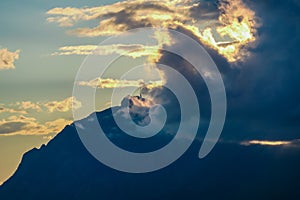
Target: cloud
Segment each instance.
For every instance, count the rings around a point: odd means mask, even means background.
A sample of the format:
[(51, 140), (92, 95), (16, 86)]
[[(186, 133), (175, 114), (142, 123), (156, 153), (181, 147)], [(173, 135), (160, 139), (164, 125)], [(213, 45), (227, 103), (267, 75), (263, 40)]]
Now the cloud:
[(42, 110), (41, 105), (40, 107), (39, 103), (35, 103), (28, 101), (21, 101), (23, 102), (18, 102), (17, 101), (16, 106), (18, 106), (19, 109), (24, 110), (34, 110), (38, 112), (41, 112)]
[[(93, 53), (97, 48), (97, 46), (95, 45), (79, 45), (77, 46), (68, 46), (60, 47), (58, 52), (56, 52), (52, 54), (53, 56), (70, 55), (89, 55)], [(104, 50), (103, 54), (107, 54)], [(101, 55), (101, 52), (100, 53)]]
[(19, 59), (19, 56), (20, 50), (16, 50), (15, 52), (11, 52), (7, 49), (5, 48), (1, 49), (0, 50), (0, 70), (14, 69), (15, 67), (14, 62)]
[[(2, 104), (0, 107), (0, 113), (21, 114), (19, 115), (14, 115), (4, 119), (0, 120), (0, 136), (21, 135), (47, 135), (51, 133), (56, 133), (60, 131), (64, 126), (71, 123), (72, 121), (61, 118), (57, 119), (53, 121), (49, 121), (41, 123), (34, 117), (25, 116), (25, 114), (28, 115), (29, 111), (44, 112), (51, 112), (49, 113), (58, 112), (66, 112), (71, 110), (72, 108), (77, 109), (81, 106), (81, 102), (77, 101), (74, 97), (70, 97), (59, 101), (39, 102), (33, 103), (35, 102), (26, 101), (18, 102), (11, 104), (6, 109)], [(47, 137), (43, 138), (47, 140)]]
[(152, 81), (146, 82), (143, 80), (142, 79), (138, 80), (125, 80), (113, 79), (109, 78), (105, 79), (100, 78), (96, 78), (96, 79), (89, 81), (82, 81), (78, 82), (78, 85), (83, 86), (87, 86), (95, 88), (115, 88), (134, 87), (141, 87), (149, 89), (150, 89), (163, 86), (163, 81)]
[(81, 107), (81, 102), (77, 100), (73, 97), (69, 97), (61, 101), (52, 101), (44, 103), (43, 105), (48, 111), (52, 113), (52, 112), (56, 111), (61, 112), (66, 112), (72, 110), (72, 108), (75, 109), (77, 109)]
[(24, 114), (28, 114), (28, 111), (35, 111), (40, 112), (42, 111), (41, 104), (39, 103), (35, 103), (28, 101), (21, 101), (23, 102), (19, 102), (8, 104), (9, 105), (0, 104), (0, 113), (9, 113)]
[(174, 29), (178, 30), (183, 29), (192, 33), (202, 43), (212, 48), (227, 59), (229, 62), (233, 62), (244, 59), (249, 53), (245, 47), (249, 43), (253, 43), (256, 39), (256, 29), (258, 25), (254, 11), (247, 7), (242, 0), (235, 0), (229, 1), (223, 0), (218, 2), (218, 7), (211, 3), (200, 2), (196, 3), (190, 0), (182, 1), (146, 1), (135, 0), (119, 2), (114, 4), (90, 8), (53, 8), (46, 13), (52, 17), (48, 17), (48, 21), (59, 23), (60, 26), (72, 26), (81, 21), (100, 20), (99, 25), (91, 28), (87, 27), (79, 28), (69, 31), (70, 34), (74, 34), (81, 37), (86, 37), (107, 36), (116, 35), (131, 29), (145, 27), (160, 27)]
[(254, 140), (244, 141), (239, 144), (246, 146), (254, 145), (269, 146), (280, 146), (293, 147), (298, 146), (299, 148), (300, 142), (299, 138), (294, 140), (285, 141), (267, 140)]
[(156, 59), (157, 61), (160, 57), (160, 53), (158, 49), (160, 47), (156, 46), (146, 46), (138, 44), (115, 44), (111, 45), (105, 45), (101, 46), (91, 45), (66, 46), (59, 48), (59, 51), (52, 54), (53, 56), (72, 55), (108, 55), (115, 53), (121, 55), (130, 57), (135, 59), (141, 57), (146, 56), (157, 57)]
[(247, 146), (252, 145), (256, 145), (271, 146), (281, 146), (290, 145), (291, 143), (291, 141), (275, 141), (259, 140), (249, 140), (251, 141), (247, 141), (240, 143), (243, 145)]
[[(97, 7), (87, 8), (74, 8), (70, 7), (64, 8), (54, 8), (48, 11), (47, 14), (52, 16), (47, 18), (48, 22), (55, 22), (62, 26), (72, 26), (80, 21), (88, 21), (97, 19), (102, 18), (108, 18), (107, 20), (103, 19), (98, 28), (98, 32), (103, 32), (101, 33), (96, 33), (104, 35), (108, 33), (115, 33), (122, 29), (127, 27), (129, 25), (123, 24), (118, 26), (114, 26), (113, 20), (116, 19), (111, 15), (122, 13), (126, 14), (125, 10), (129, 13), (135, 10), (139, 10), (139, 15), (141, 15), (141, 19), (146, 18), (148, 13), (153, 11), (153, 18), (161, 18), (161, 15), (159, 15), (158, 11), (168, 13), (171, 15), (176, 10), (182, 10), (182, 8), (176, 9), (176, 3), (181, 3), (184, 1), (167, 1), (163, 2), (159, 1), (125, 1), (121, 2), (118, 2), (110, 5), (106, 5)], [(100, 26), (107, 23), (108, 25), (112, 25), (111, 27), (103, 28)], [(178, 13), (179, 16), (185, 18), (185, 13), (179, 12)], [(168, 18), (167, 14), (165, 14), (163, 20)], [(119, 21), (122, 18), (118, 18)], [(108, 32), (111, 30), (113, 32)]]
[(6, 122), (1, 124), (0, 127), (0, 134), (9, 134), (16, 131), (16, 130), (20, 130), (24, 128), (25, 125), (26, 127), (26, 123), (24, 122), (17, 121), (13, 121), (11, 122)]
[(77, 109), (81, 107), (81, 102), (77, 100), (73, 97), (69, 97), (60, 101), (37, 102), (25, 101), (24, 101), (8, 104), (6, 107), (4, 104), (0, 104), (0, 114), (3, 113), (8, 113), (23, 114), (23, 115), (33, 111), (40, 112), (44, 112), (45, 110), (49, 112), (55, 112), (53, 111), (62, 112), (66, 112), (71, 110), (73, 105), (73, 109)]
[[(299, 40), (300, 42), (300, 31), (299, 26), (300, 14), (300, 7), (292, 0), (274, 3), (270, 0), (263, 1), (253, 0), (253, 7), (256, 13), (262, 21), (262, 27), (258, 30), (259, 38), (259, 42), (256, 47), (252, 50), (251, 59), (245, 61), (238, 64), (239, 70), (233, 70), (223, 71), (224, 78), (227, 94), (227, 100), (228, 104), (226, 125), (224, 130), (226, 137), (244, 139), (250, 135), (259, 139), (262, 135), (272, 141), (280, 138), (284, 141), (288, 141), (292, 138), (299, 138), (300, 104), (300, 94), (296, 89), (300, 82), (298, 74), (300, 73), (298, 52), (300, 51)], [(222, 65), (217, 66), (222, 67)]]
[[(150, 124), (148, 123), (152, 122), (153, 123), (150, 129), (148, 130), (150, 130), (159, 126), (158, 125), (157, 120), (161, 120), (161, 121), (158, 122), (162, 122), (161, 118), (159, 114), (158, 113), (158, 109), (154, 107), (155, 103), (152, 98), (144, 98), (140, 96), (131, 96), (127, 95), (129, 96), (124, 97), (121, 103), (121, 107), (114, 114), (114, 115), (120, 123), (124, 123), (124, 127), (132, 128), (132, 122), (133, 122), (141, 126), (145, 126)], [(156, 115), (152, 118), (151, 119), (149, 115), (150, 109), (152, 106), (152, 116)], [(125, 124), (128, 123), (129, 121), (129, 124)], [(130, 130), (133, 131), (135, 130)]]
[(63, 119), (57, 119), (53, 121), (50, 121), (43, 123), (38, 122), (37, 119), (21, 115), (19, 116), (12, 116), (6, 119), (2, 119), (0, 122), (0, 135), (4, 136), (17, 135), (46, 135), (50, 133), (56, 133), (60, 131), (64, 126), (71, 123), (71, 121)]
[(20, 110), (11, 108), (4, 107), (4, 105), (2, 104), (0, 104), (0, 114), (3, 113), (15, 113), (22, 114), (26, 114), (28, 113), (24, 110)]

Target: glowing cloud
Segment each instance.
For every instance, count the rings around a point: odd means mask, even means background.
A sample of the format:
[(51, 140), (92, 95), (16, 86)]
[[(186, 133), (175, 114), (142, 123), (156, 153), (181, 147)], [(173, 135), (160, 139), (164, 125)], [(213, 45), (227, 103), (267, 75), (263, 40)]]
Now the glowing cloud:
[(87, 86), (95, 88), (114, 88), (133, 87), (141, 87), (145, 88), (150, 89), (157, 87), (161, 87), (163, 84), (163, 82), (161, 81), (150, 81), (146, 83), (146, 82), (140, 79), (141, 80), (127, 80), (109, 79), (111, 78), (105, 79), (98, 78), (90, 81), (82, 81), (78, 82), (78, 85), (83, 86)]
[[(99, 25), (91, 28), (85, 27), (69, 31), (69, 33), (82, 37), (110, 36), (118, 34), (131, 29), (150, 26), (155, 27), (169, 28), (179, 30), (185, 30), (191, 32), (202, 43), (217, 51), (221, 55), (225, 57), (229, 62), (233, 62), (244, 59), (249, 54), (245, 47), (256, 40), (256, 30), (257, 26), (255, 12), (249, 8), (240, 0), (233, 0), (229, 1), (223, 0), (219, 1), (218, 5), (201, 2), (196, 3), (191, 0), (179, 1), (147, 1), (133, 0), (120, 2), (114, 4), (90, 8), (55, 8), (48, 11), (47, 14), (52, 16), (48, 18), (48, 22), (55, 22), (62, 26), (72, 26), (78, 22), (83, 21), (100, 20)], [(164, 39), (157, 38), (160, 45), (168, 44), (172, 40), (166, 40), (166, 37), (160, 37)], [(158, 45), (157, 48), (162, 47)]]
[(115, 53), (118, 54), (134, 58), (136, 58), (144, 56), (160, 56), (159, 52), (157, 51), (158, 47), (156, 46), (145, 46), (137, 44), (126, 45), (124, 44), (115, 44), (113, 45), (108, 45), (102, 46), (90, 45), (68, 46), (66, 46), (59, 48), (59, 52), (56, 52), (51, 55), (55, 55), (88, 55), (92, 54), (97, 55), (107, 55)]
[(0, 70), (13, 69), (15, 68), (15, 66), (14, 64), (15, 60), (19, 59), (19, 56), (20, 50), (14, 51), (16, 52), (12, 52), (8, 51), (5, 47), (4, 49), (0, 49)]
[(240, 143), (243, 145), (247, 146), (252, 145), (256, 145), (271, 146), (285, 146), (290, 145), (294, 142), (290, 141), (275, 141), (259, 140), (250, 140), (252, 141), (247, 141)]
[(76, 46), (68, 46), (60, 47), (58, 52), (53, 53), (52, 55), (54, 56), (59, 55), (57, 56), (66, 55), (89, 55), (93, 53), (97, 47), (96, 45), (80, 45)]

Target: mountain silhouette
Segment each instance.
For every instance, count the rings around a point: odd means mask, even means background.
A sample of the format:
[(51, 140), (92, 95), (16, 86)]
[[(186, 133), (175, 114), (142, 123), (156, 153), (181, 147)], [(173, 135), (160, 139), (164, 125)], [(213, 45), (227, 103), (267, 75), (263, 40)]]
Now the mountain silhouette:
[[(121, 172), (108, 167), (99, 162), (86, 150), (77, 133), (75, 126), (72, 124), (67, 126), (54, 138), (47, 145), (43, 145), (38, 149), (33, 149), (25, 154), (15, 174), (0, 187), (0, 200), (35, 200), (39, 199), (50, 200), (62, 200), (125, 199), (299, 199), (300, 195), (299, 185), (300, 173), (300, 151), (296, 148), (266, 147), (257, 145), (249, 146), (244, 146), (234, 142), (230, 143), (219, 142), (211, 153), (203, 159), (197, 158), (201, 141), (196, 139), (186, 153), (179, 159), (169, 166), (155, 172), (136, 174)], [(165, 133), (164, 129), (152, 139), (141, 139), (130, 137), (123, 133), (114, 122), (111, 109), (96, 113), (100, 123), (104, 124), (105, 133), (116, 145), (134, 152), (142, 152), (160, 148), (173, 139), (172, 135)]]

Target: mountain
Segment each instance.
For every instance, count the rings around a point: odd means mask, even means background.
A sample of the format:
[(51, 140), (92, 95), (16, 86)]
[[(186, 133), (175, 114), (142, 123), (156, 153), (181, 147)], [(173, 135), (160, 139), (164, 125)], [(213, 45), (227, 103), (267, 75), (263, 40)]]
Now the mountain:
[[(201, 142), (196, 140), (182, 157), (168, 167), (151, 173), (135, 174), (121, 172), (110, 168), (97, 161), (84, 147), (73, 124), (67, 126), (53, 139), (47, 145), (43, 145), (40, 149), (33, 149), (25, 154), (15, 174), (0, 187), (0, 200), (35, 200), (39, 199), (50, 200), (55, 199), (59, 200), (106, 199), (299, 199), (300, 195), (299, 185), (300, 173), (300, 150), (295, 148), (267, 147), (257, 145), (249, 146), (244, 146), (237, 143), (218, 143), (212, 152), (202, 160), (197, 157)], [(112, 141), (120, 146), (136, 151), (145, 151), (151, 149), (153, 145), (159, 147), (172, 139), (170, 135), (162, 132), (147, 145), (143, 142), (141, 146), (132, 145), (140, 142), (126, 137), (117, 127), (112, 117), (112, 109), (108, 109), (95, 114), (105, 125), (105, 132), (110, 134)]]

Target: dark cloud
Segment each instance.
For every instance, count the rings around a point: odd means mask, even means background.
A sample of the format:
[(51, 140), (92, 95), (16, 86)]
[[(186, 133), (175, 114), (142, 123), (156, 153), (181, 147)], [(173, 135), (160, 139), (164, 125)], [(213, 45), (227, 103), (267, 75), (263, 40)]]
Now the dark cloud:
[(262, 138), (287, 139), (299, 137), (300, 128), (299, 127), (300, 115), (299, 111), (300, 99), (300, 94), (297, 89), (300, 85), (300, 81), (298, 77), (300, 72), (298, 51), (300, 51), (300, 28), (299, 24), (300, 18), (300, 6), (295, 4), (295, 1), (291, 0), (287, 1), (256, 1), (249, 2), (261, 20), (262, 25), (258, 32), (259, 39), (256, 47), (251, 50), (251, 57), (244, 62), (236, 64), (237, 69), (231, 70), (225, 72), (225, 81), (228, 98), (228, 113), (227, 124), (225, 134), (230, 137), (238, 137), (247, 138), (258, 137)]
[[(229, 139), (241, 140), (254, 138), (269, 139), (294, 139), (299, 137), (300, 129), (299, 125), (300, 119), (300, 95), (299, 91), (300, 81), (299, 77), (300, 71), (299, 65), (300, 39), (300, 9), (299, 4), (294, 1), (290, 0), (288, 1), (274, 3), (273, 1), (252, 1), (247, 3), (256, 13), (261, 20), (261, 27), (257, 31), (258, 40), (254, 46), (247, 47), (251, 54), (246, 60), (233, 63), (229, 63), (215, 51), (205, 46), (205, 47), (217, 65), (222, 74), (225, 84), (227, 95), (228, 107), (227, 118), (222, 137)], [(160, 62), (168, 65), (176, 69), (188, 79), (192, 85), (201, 103), (201, 117), (205, 122), (210, 118), (210, 103), (207, 89), (200, 75), (194, 72), (192, 67), (188, 62), (169, 53), (165, 52)], [(173, 105), (169, 105), (173, 113), (173, 118), (177, 115), (178, 105)], [(163, 96), (171, 97), (168, 92), (164, 91), (158, 94), (158, 98), (167, 99)], [(192, 33), (184, 29), (178, 30), (194, 38)], [(166, 76), (167, 80), (174, 78)]]
[(0, 127), (0, 134), (7, 134), (17, 132), (23, 129), (27, 124), (28, 123), (20, 122), (6, 122), (8, 123), (1, 124)]

